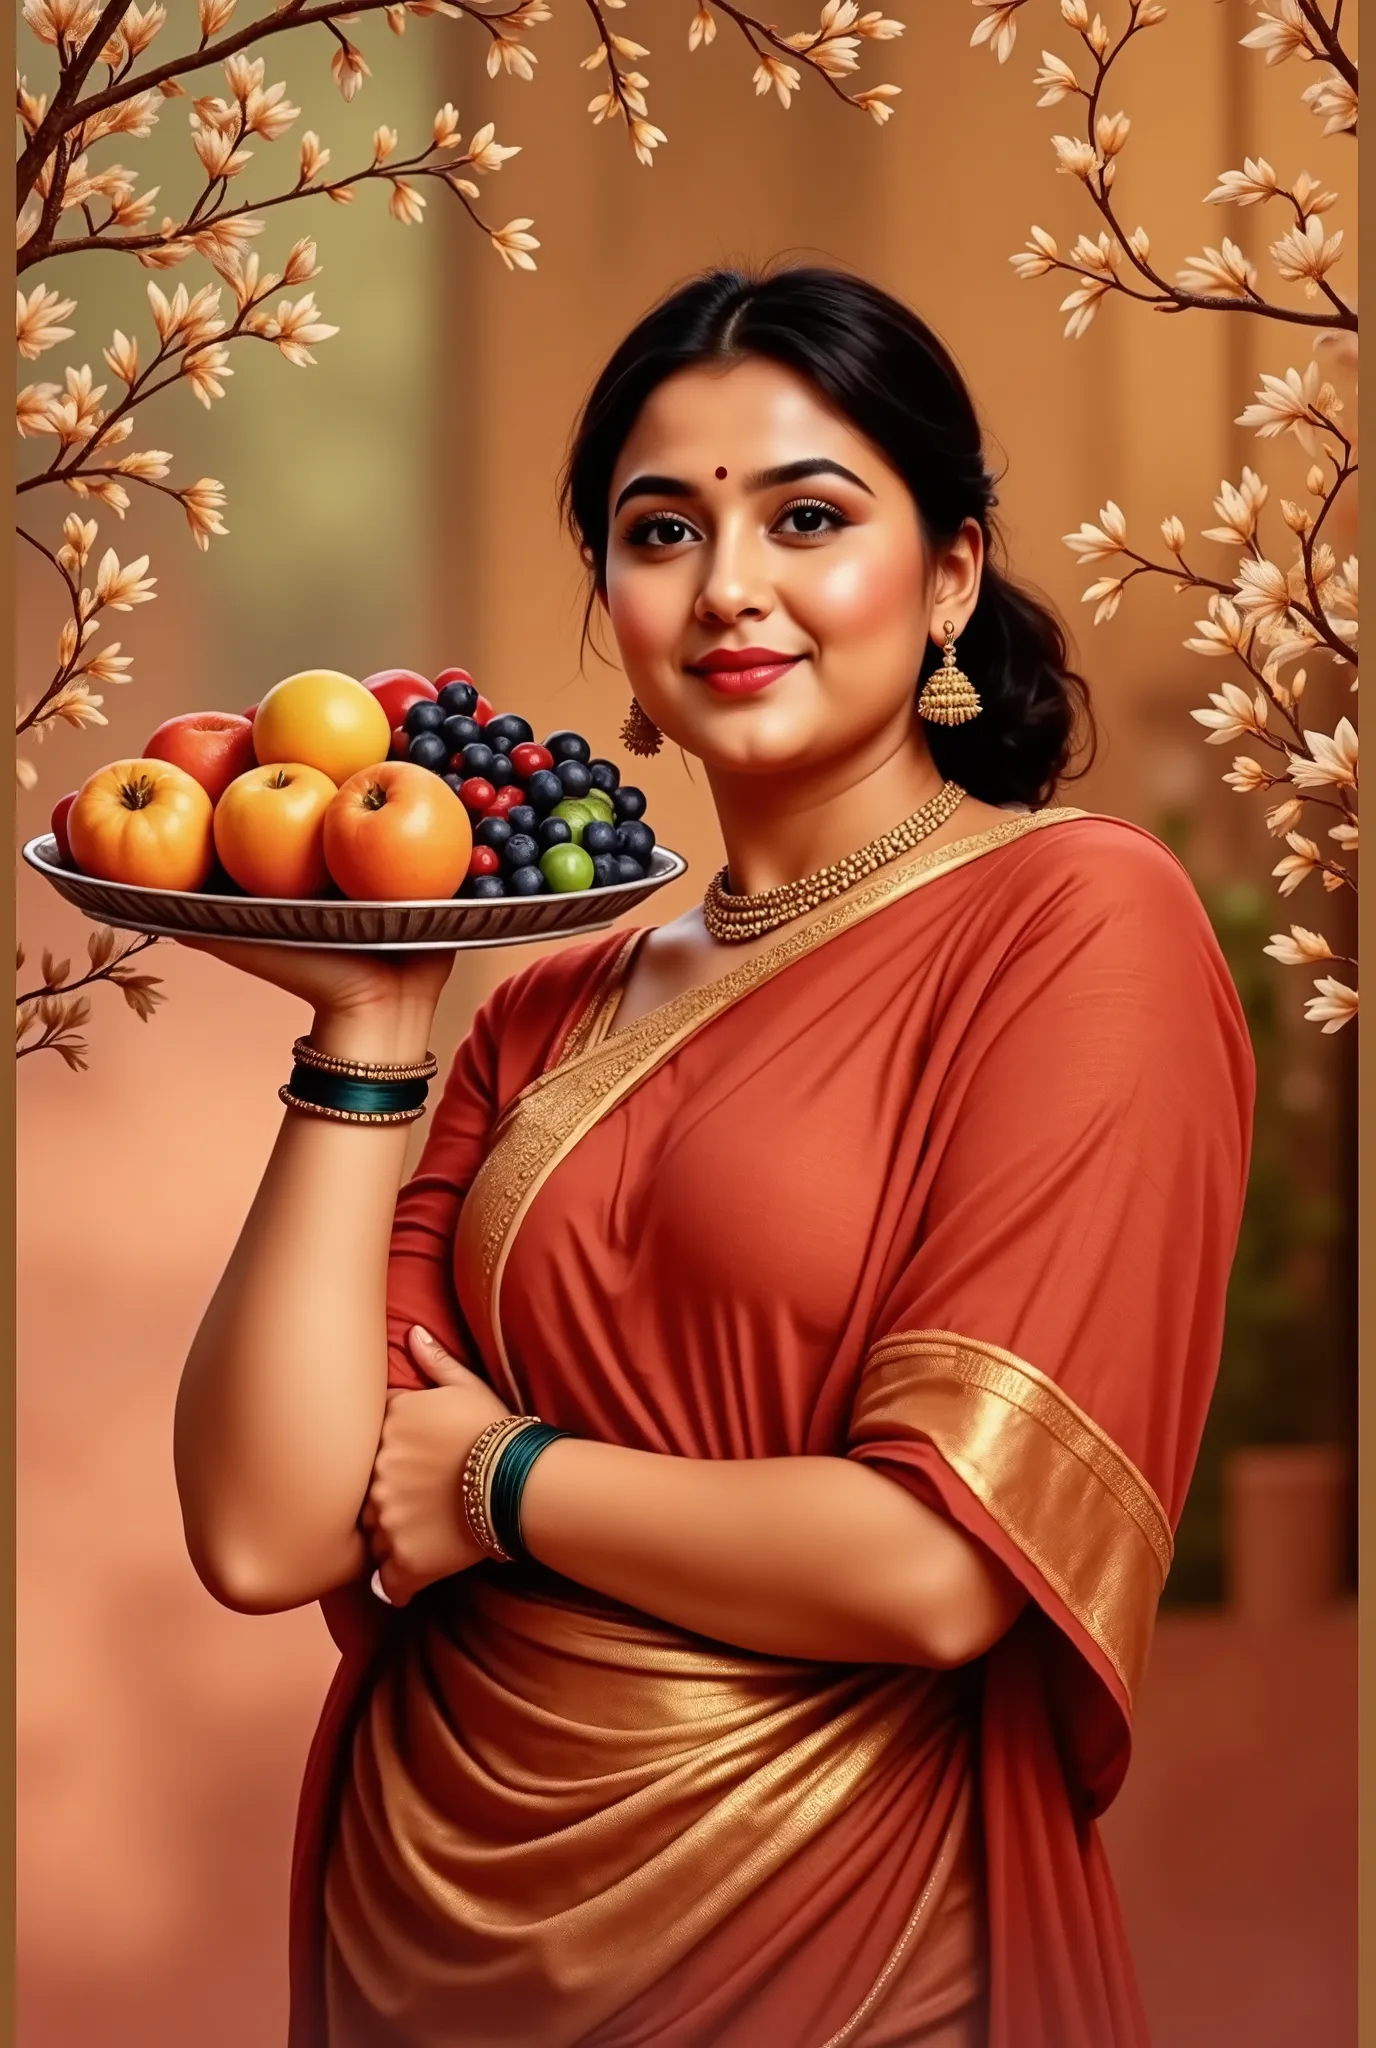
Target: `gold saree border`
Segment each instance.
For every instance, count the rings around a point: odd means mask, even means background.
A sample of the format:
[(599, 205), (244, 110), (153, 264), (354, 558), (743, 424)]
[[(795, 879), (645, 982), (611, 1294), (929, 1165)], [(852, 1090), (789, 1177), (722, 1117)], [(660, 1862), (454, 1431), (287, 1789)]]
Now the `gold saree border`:
[(870, 1348), (852, 1421), (852, 1445), (898, 1433), (925, 1436), (1057, 1595), (1117, 1673), (1131, 1703), (1144, 1669), (1157, 1606), (1174, 1551), (1167, 1511), (1144, 1476), (1101, 1427), (1058, 1385), (1031, 1363), (994, 1345), (949, 1331), (895, 1332)]
[(626, 964), (647, 928), (636, 929), (615, 958), (615, 968), (574, 1026), (564, 1055), (519, 1091), (497, 1120), (489, 1152), (471, 1183), (460, 1213), (458, 1238), (461, 1255), (471, 1262), (491, 1341), (513, 1400), (525, 1405), (513, 1375), (501, 1326), (499, 1305), (502, 1280), (514, 1236), (545, 1180), (587, 1132), (699, 1029), (799, 959), (922, 886), (1032, 832), (1092, 815), (1077, 807), (1055, 806), (1014, 817), (937, 849), (916, 851), (884, 868), (839, 899), (798, 920), (779, 944), (751, 957), (714, 982), (695, 988), (648, 1012), (622, 1031), (607, 1033)]

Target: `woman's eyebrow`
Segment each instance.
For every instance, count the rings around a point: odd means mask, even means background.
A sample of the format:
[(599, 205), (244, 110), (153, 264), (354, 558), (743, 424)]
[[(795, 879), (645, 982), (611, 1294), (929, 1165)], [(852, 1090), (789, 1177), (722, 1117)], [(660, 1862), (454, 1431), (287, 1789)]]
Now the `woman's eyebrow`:
[[(753, 473), (745, 478), (746, 490), (756, 491), (799, 482), (820, 475), (834, 475), (852, 483), (872, 497), (874, 491), (857, 475), (836, 461), (825, 458), (803, 458), (793, 462)], [(696, 487), (682, 480), (666, 476), (646, 474), (632, 479), (621, 491), (613, 509), (613, 518), (632, 497), (644, 495), (685, 498), (697, 495)]]

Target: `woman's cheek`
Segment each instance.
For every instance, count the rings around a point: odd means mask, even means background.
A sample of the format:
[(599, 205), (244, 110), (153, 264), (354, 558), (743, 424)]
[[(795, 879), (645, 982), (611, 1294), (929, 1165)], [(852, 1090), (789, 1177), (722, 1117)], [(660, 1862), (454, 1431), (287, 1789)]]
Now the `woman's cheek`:
[(922, 563), (905, 552), (887, 550), (875, 553), (856, 553), (817, 562), (799, 593), (796, 616), (811, 629), (821, 644), (886, 638), (919, 617), (922, 594)]

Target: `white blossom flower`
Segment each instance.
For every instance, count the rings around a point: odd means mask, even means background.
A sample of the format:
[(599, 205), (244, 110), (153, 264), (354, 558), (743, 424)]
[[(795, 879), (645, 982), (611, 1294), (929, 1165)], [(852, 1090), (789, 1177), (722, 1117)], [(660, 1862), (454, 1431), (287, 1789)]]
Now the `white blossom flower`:
[(360, 51), (346, 40), (336, 48), (331, 60), (331, 70), (343, 98), (349, 103), (357, 94), (365, 78), (371, 75), (370, 68)]
[(1316, 979), (1314, 984), (1320, 995), (1307, 1000), (1304, 1013), (1307, 1021), (1320, 1023), (1325, 1034), (1335, 1032), (1355, 1017), (1358, 1011), (1358, 992), (1330, 976)]
[(17, 395), (16, 406), (17, 429), (21, 439), (55, 431), (52, 403), (59, 395), (61, 388), (55, 384), (42, 382), (25, 386)]
[(183, 505), (194, 538), (200, 550), (205, 551), (212, 536), (223, 535), (227, 532), (222, 517), (225, 499), (225, 488), (219, 481), (211, 478), (203, 478), (177, 493)]
[(33, 360), (44, 351), (72, 337), (75, 330), (58, 324), (75, 310), (76, 300), (62, 298), (57, 290), (38, 284), (26, 297), (22, 290), (17, 292), (17, 349), (27, 360)]
[(1319, 452), (1315, 417), (1322, 388), (1319, 365), (1311, 359), (1302, 372), (1292, 367), (1282, 377), (1261, 373), (1261, 390), (1256, 391), (1254, 400), (1236, 420), (1236, 424), (1255, 427), (1258, 438), (1273, 437), (1287, 431), (1294, 433), (1309, 454)]
[(1292, 753), (1289, 757), (1289, 775), (1301, 789), (1320, 789), (1334, 786), (1356, 788), (1358, 779), (1358, 733), (1345, 716), (1339, 722), (1331, 737), (1320, 732), (1305, 730), (1304, 739), (1310, 751), (1310, 759)]
[(1234, 758), (1231, 772), (1225, 774), (1221, 779), (1239, 794), (1251, 794), (1271, 786), (1273, 779), (1263, 765), (1250, 756), (1240, 755)]
[(796, 67), (787, 64), (775, 57), (766, 55), (754, 71), (753, 78), (757, 97), (774, 91), (785, 109), (790, 106), (792, 94), (800, 88), (800, 74)]
[(1266, 811), (1265, 820), (1268, 832), (1277, 837), (1287, 834), (1298, 824), (1303, 814), (1303, 799), (1292, 797), (1281, 801)]
[(537, 57), (517, 41), (498, 34), (491, 42), (487, 55), (486, 66), (489, 77), (495, 77), (499, 70), (529, 82), (533, 78)]
[(688, 45), (690, 52), (710, 44), (714, 40), (716, 33), (716, 24), (708, 6), (699, 3), (690, 23), (688, 35)]
[(437, 149), (446, 150), (456, 147), (461, 139), (459, 115), (452, 103), (446, 102), (437, 112), (434, 118), (432, 129), (433, 146)]
[(1220, 744), (1264, 733), (1268, 721), (1269, 709), (1265, 695), (1259, 690), (1252, 696), (1237, 684), (1225, 681), (1220, 692), (1210, 694), (1210, 709), (1193, 709), (1189, 716), (1207, 728), (1206, 744)]
[(472, 138), (464, 161), (479, 173), (486, 174), (498, 171), (507, 160), (520, 152), (520, 145), (505, 146), (494, 142), (494, 124), (486, 123)]
[(881, 83), (851, 96), (852, 104), (868, 114), (881, 127), (890, 119), (895, 110), (888, 102), (900, 95), (902, 88), (890, 83)]
[(1019, 277), (1025, 279), (1043, 274), (1059, 263), (1059, 252), (1057, 242), (1047, 231), (1035, 225), (1030, 229), (1028, 242), (1024, 251), (1016, 252), (1008, 259)]
[(1286, 844), (1292, 849), (1291, 854), (1282, 859), (1272, 870), (1272, 876), (1280, 878), (1279, 895), (1284, 896), (1292, 894), (1311, 873), (1322, 864), (1323, 857), (1317, 843), (1296, 831), (1288, 831), (1285, 835)]
[(1064, 338), (1073, 340), (1081, 337), (1091, 324), (1100, 302), (1111, 287), (1106, 279), (1085, 278), (1061, 301), (1059, 310), (1070, 314), (1063, 331)]
[(210, 38), (225, 25), (234, 13), (237, 0), (198, 0), (199, 24), (203, 38)]
[(1042, 93), (1036, 104), (1042, 108), (1057, 104), (1064, 98), (1082, 90), (1071, 66), (1053, 52), (1042, 50), (1042, 67), (1035, 73), (1033, 83)]
[(1241, 47), (1264, 51), (1268, 66), (1284, 61), (1298, 53), (1313, 55), (1306, 23), (1297, 0), (1272, 0), (1272, 8), (1258, 8), (1259, 24), (1240, 39)]
[(1358, 106), (1356, 89), (1335, 72), (1329, 72), (1301, 93), (1300, 98), (1316, 116), (1324, 120), (1324, 134), (1329, 135), (1354, 129), (1357, 124)]
[(533, 224), (530, 218), (521, 217), (508, 222), (504, 227), (490, 232), (490, 241), (508, 269), (518, 268), (533, 272), (536, 266), (530, 251), (539, 248), (539, 241), (527, 232)]
[(1177, 283), (1185, 291), (1242, 300), (1254, 295), (1256, 271), (1241, 249), (1225, 236), (1220, 249), (1208, 247), (1200, 254), (1191, 258), (1177, 273)]
[(1287, 966), (1301, 966), (1334, 957), (1331, 946), (1322, 934), (1292, 924), (1289, 934), (1271, 934), (1270, 943), (1261, 949), (1266, 954)]
[(1093, 621), (1096, 626), (1112, 618), (1118, 609), (1124, 586), (1124, 579), (1109, 576), (1097, 579), (1083, 594), (1082, 602), (1096, 602), (1097, 606)]
[(1244, 158), (1244, 170), (1228, 170), (1221, 173), (1217, 184), (1206, 196), (1206, 203), (1234, 203), (1242, 207), (1268, 199), (1279, 190), (1277, 175), (1266, 158)]
[(398, 177), (391, 180), (392, 192), (389, 201), (389, 212), (392, 217), (403, 224), (418, 225), (422, 223), (426, 201), (426, 196), (406, 179)]
[(330, 161), (330, 150), (321, 146), (317, 135), (312, 131), (307, 131), (302, 138), (300, 148), (300, 177), (303, 182), (310, 183)]
[(1126, 521), (1121, 509), (1111, 500), (1100, 512), (1098, 526), (1085, 521), (1075, 534), (1063, 536), (1064, 543), (1081, 561), (1088, 563), (1108, 558), (1122, 551), (1126, 538)]
[(1052, 137), (1052, 143), (1057, 159), (1057, 171), (1077, 177), (1088, 183), (1100, 166), (1099, 159), (1090, 143), (1084, 139), (1057, 135)]
[(1016, 20), (1021, 0), (973, 0), (973, 4), (981, 10), (982, 15), (970, 39), (970, 46), (976, 47), (985, 42), (989, 42), (998, 62), (1005, 63), (1015, 44), (1017, 31)]
[(1270, 253), (1280, 275), (1287, 280), (1304, 282), (1307, 296), (1317, 296), (1319, 282), (1332, 267), (1341, 253), (1344, 237), (1341, 228), (1326, 239), (1319, 217), (1311, 216), (1303, 229), (1294, 228), (1270, 246)]
[(224, 386), (221, 380), (232, 375), (233, 370), (228, 361), (228, 348), (217, 344), (197, 349), (183, 359), (182, 374), (200, 403), (208, 409), (213, 399), (224, 397)]
[(1166, 546), (1170, 552), (1178, 556), (1182, 554), (1186, 541), (1186, 533), (1182, 522), (1177, 515), (1171, 515), (1162, 520), (1160, 529)]
[(337, 327), (320, 321), (313, 293), (308, 293), (294, 303), (284, 299), (279, 303), (271, 336), (284, 358), (295, 366), (307, 366), (317, 360), (311, 353), (309, 345), (331, 337), (339, 331)]
[(1235, 580), (1236, 604), (1257, 625), (1272, 621), (1279, 623), (1286, 619), (1292, 600), (1290, 582), (1285, 572), (1277, 565), (1265, 559), (1242, 561)]

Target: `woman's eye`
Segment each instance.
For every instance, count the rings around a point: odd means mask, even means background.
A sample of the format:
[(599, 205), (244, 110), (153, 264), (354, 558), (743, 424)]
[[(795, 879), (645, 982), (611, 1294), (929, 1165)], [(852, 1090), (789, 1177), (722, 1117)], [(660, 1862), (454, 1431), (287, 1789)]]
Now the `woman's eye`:
[(677, 546), (686, 539), (695, 537), (695, 530), (679, 514), (648, 515), (637, 521), (628, 530), (626, 535), (627, 545), (651, 549), (659, 549)]
[(778, 522), (778, 530), (791, 537), (811, 537), (835, 530), (847, 524), (845, 517), (837, 508), (818, 500), (797, 501), (786, 507)]

